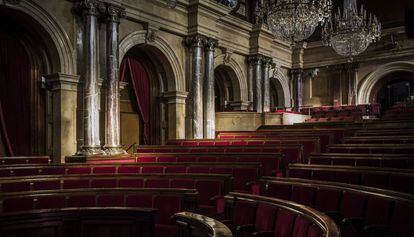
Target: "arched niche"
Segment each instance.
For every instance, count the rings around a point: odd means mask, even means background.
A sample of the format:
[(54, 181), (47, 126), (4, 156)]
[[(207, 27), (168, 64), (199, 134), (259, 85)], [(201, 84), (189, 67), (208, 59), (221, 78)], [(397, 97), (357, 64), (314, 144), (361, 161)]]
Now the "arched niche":
[(279, 105), (286, 107), (290, 107), (291, 105), (290, 100), (291, 102), (291, 94), (289, 84), (289, 80), (286, 76), (281, 70), (280, 68), (270, 69), (270, 76), (271, 84), (272, 82), (274, 87), (277, 91), (278, 97), (278, 101), (283, 102)]

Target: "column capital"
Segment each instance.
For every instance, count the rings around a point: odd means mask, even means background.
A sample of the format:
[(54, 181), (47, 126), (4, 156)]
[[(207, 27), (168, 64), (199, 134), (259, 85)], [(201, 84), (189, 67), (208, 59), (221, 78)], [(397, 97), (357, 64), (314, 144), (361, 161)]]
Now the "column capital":
[(304, 70), (300, 68), (298, 69), (292, 69), (291, 71), (292, 75), (299, 75), (303, 74)]
[(270, 66), (270, 65), (273, 61), (273, 59), (271, 57), (263, 56), (263, 58), (262, 62), (264, 66)]
[(98, 16), (101, 12), (105, 12), (106, 9), (104, 4), (102, 2), (95, 0), (82, 0), (78, 2), (77, 1), (75, 8), (75, 10), (79, 13), (83, 15), (93, 15)]
[(194, 35), (192, 36), (188, 36), (185, 40), (186, 45), (190, 47), (202, 47), (205, 39), (205, 37), (201, 35)]
[(163, 99), (164, 97), (167, 101), (167, 104), (177, 104), (175, 103), (185, 104), (186, 99), (188, 95), (188, 92), (178, 91), (169, 91), (163, 93)]
[(115, 22), (119, 23), (121, 18), (125, 18), (126, 16), (125, 8), (124, 8), (110, 4), (106, 4), (106, 20), (109, 22)]
[(214, 48), (218, 46), (218, 40), (211, 38), (206, 38), (203, 40), (204, 48), (205, 46), (205, 51), (213, 51), (216, 49)]
[(72, 75), (60, 73), (55, 73), (53, 74), (45, 75), (44, 78), (46, 79), (45, 82), (49, 90), (55, 91), (56, 90), (62, 90), (77, 91), (77, 87), (79, 83), (79, 80), (80, 76), (78, 75)]
[(265, 60), (266, 57), (262, 55), (258, 54), (254, 55), (252, 55), (248, 57), (248, 63), (254, 65), (262, 64)]

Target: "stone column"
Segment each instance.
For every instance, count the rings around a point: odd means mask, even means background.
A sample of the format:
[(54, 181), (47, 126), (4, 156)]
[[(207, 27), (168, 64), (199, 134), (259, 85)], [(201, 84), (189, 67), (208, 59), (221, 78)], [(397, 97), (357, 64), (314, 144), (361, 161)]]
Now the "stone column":
[(186, 99), (189, 92), (174, 91), (170, 92), (165, 92), (163, 96), (166, 99), (167, 103), (168, 119), (169, 117), (168, 124), (168, 139), (174, 140), (175, 139), (185, 139), (185, 118), (186, 110), (185, 112), (186, 104)]
[(348, 100), (348, 105), (356, 105), (357, 101), (357, 85), (358, 71), (359, 65), (356, 63), (355, 63), (348, 66), (349, 85)]
[(272, 61), (272, 59), (267, 57), (265, 57), (262, 64), (262, 68), (263, 88), (263, 112), (270, 112), (270, 87), (269, 70), (270, 64)]
[(302, 80), (303, 74), (303, 70), (301, 69), (294, 69), (292, 70), (293, 90), (293, 98), (294, 106), (293, 106), (295, 111), (300, 111), (300, 107), (302, 106), (303, 97)]
[(65, 156), (69, 156), (75, 154), (77, 149), (76, 134), (76, 120), (77, 98), (77, 91), (79, 80), (79, 75), (69, 75), (58, 73), (45, 76), (48, 89), (51, 90), (52, 98), (52, 131), (53, 163), (65, 163)]
[(111, 5), (107, 5), (107, 40), (106, 44), (107, 46), (106, 50), (107, 58), (107, 70), (106, 107), (106, 119), (105, 142), (105, 150), (108, 155), (119, 155), (126, 154), (126, 151), (122, 148), (120, 130), (120, 93), (119, 70), (119, 63), (118, 59), (119, 55), (119, 29), (120, 17), (124, 17), (125, 13), (124, 9)]
[(249, 111), (252, 111), (253, 109), (254, 91), (254, 71), (253, 69), (254, 59), (253, 57), (249, 57), (247, 61), (248, 61), (248, 99), (250, 103), (248, 109), (249, 107)]
[(256, 56), (252, 56), (250, 60), (251, 60), (253, 68), (253, 97), (253, 108), (256, 112), (261, 113), (263, 112), (263, 108), (262, 95), (263, 94), (262, 89), (262, 66), (263, 56), (259, 55), (254, 55)]
[(205, 69), (204, 88), (203, 93), (204, 97), (203, 100), (203, 104), (204, 114), (203, 112), (204, 120), (204, 139), (215, 139), (215, 92), (214, 87), (215, 83), (214, 72), (214, 50), (217, 45), (217, 41), (210, 38), (204, 39), (205, 53), (205, 63), (204, 61)]
[(89, 156), (94, 155), (103, 155), (104, 153), (101, 148), (101, 144), (99, 136), (99, 98), (98, 75), (98, 19), (99, 9), (101, 6), (99, 2), (94, 0), (85, 0), (79, 3), (79, 7), (81, 8), (84, 19), (85, 28), (84, 69), (83, 85), (84, 101), (84, 143), (77, 155)]
[(191, 47), (192, 53), (192, 61), (191, 86), (190, 90), (192, 99), (192, 119), (193, 135), (192, 133), (194, 139), (203, 139), (203, 107), (202, 74), (202, 50), (204, 37), (197, 35), (196, 36), (188, 37), (185, 42)]

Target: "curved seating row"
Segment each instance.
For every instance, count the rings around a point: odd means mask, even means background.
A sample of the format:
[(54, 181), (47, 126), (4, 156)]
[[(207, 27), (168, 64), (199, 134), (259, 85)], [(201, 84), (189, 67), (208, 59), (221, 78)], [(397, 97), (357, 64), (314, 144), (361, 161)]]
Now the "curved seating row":
[(414, 154), (414, 146), (411, 144), (336, 144), (334, 145), (329, 145), (327, 151), (331, 153), (365, 153), (374, 154), (378, 153), (383, 154)]
[(341, 227), (342, 236), (347, 237), (358, 236), (361, 234), (371, 234), (377, 232), (381, 232), (385, 235), (390, 236), (414, 236), (414, 196), (408, 194), (349, 184), (302, 179), (271, 177), (263, 177), (260, 181), (260, 194), (262, 195), (289, 200), (315, 208), (317, 210), (325, 213), (334, 219)]
[(336, 224), (326, 215), (311, 208), (299, 204), (284, 200), (279, 199), (247, 194), (231, 193), (224, 198), (226, 198), (227, 220), (222, 221), (227, 224), (233, 232), (234, 236), (257, 236), (292, 237), (319, 237), (323, 236), (328, 237), (339, 237), (339, 230)]
[(401, 192), (414, 193), (414, 173), (412, 170), (402, 169), (392, 169), (388, 168), (384, 169), (375, 167), (364, 167), (342, 166), (319, 165), (299, 164), (290, 164), (288, 168), (288, 177), (316, 180), (330, 181), (361, 185), (374, 187), (399, 191)]
[(206, 216), (201, 215), (196, 213), (188, 212), (181, 212), (176, 214), (171, 218), (176, 221), (180, 227), (182, 233), (181, 237), (190, 237), (194, 236), (201, 237), (231, 237), (233, 236), (230, 229), (225, 225), (219, 221)]
[(0, 165), (4, 165), (23, 164), (50, 164), (51, 162), (51, 160), (49, 156), (14, 156), (12, 157), (0, 157)]
[(71, 208), (49, 209), (12, 213), (0, 213), (0, 230), (1, 236), (14, 236), (37, 237), (41, 236), (56, 237), (71, 237), (75, 236), (92, 237), (113, 237), (111, 236), (124, 237), (137, 236), (137, 232), (142, 237), (154, 237), (154, 218), (156, 210), (151, 208), (115, 208), (111, 207), (99, 208)]
[(350, 144), (402, 144), (413, 144), (414, 142), (414, 137), (412, 136), (353, 136), (349, 137), (344, 137), (343, 139), (343, 143)]

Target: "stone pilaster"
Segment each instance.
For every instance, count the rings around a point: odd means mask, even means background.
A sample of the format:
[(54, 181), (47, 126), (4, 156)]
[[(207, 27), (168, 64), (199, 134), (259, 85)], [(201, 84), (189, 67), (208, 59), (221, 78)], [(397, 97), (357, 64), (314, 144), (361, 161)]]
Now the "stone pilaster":
[(204, 39), (205, 53), (205, 63), (204, 61), (205, 69), (204, 88), (203, 93), (204, 97), (203, 98), (203, 106), (204, 112), (203, 110), (204, 121), (203, 119), (204, 125), (204, 139), (215, 139), (215, 94), (214, 87), (215, 83), (214, 74), (214, 52), (217, 45), (217, 40), (209, 38)]
[(52, 95), (52, 143), (53, 151), (52, 158), (54, 163), (64, 163), (66, 157), (75, 154), (77, 149), (76, 134), (76, 120), (77, 94), (79, 79), (79, 75), (69, 75), (58, 73), (45, 76), (47, 85)]
[(197, 35), (186, 38), (186, 42), (189, 47), (191, 47), (192, 55), (192, 63), (191, 82), (191, 86), (190, 90), (192, 102), (192, 124), (193, 132), (192, 134), (194, 139), (203, 139), (203, 94), (202, 87), (203, 83), (202, 72), (202, 55), (203, 43), (204, 37)]
[(254, 110), (259, 113), (263, 113), (263, 109), (262, 94), (263, 96), (262, 87), (262, 82), (263, 84), (262, 77), (262, 65), (264, 58), (264, 57), (260, 55), (250, 56), (249, 61), (251, 62), (253, 69), (253, 110)]
[(348, 76), (348, 105), (356, 105), (358, 99), (357, 96), (357, 83), (359, 64), (355, 63), (354, 63), (350, 64), (348, 64), (345, 66)]
[(186, 100), (188, 93), (179, 91), (173, 91), (171, 92), (165, 92), (163, 96), (167, 101), (167, 105), (168, 117), (169, 118), (168, 123), (168, 139), (185, 139), (185, 118), (186, 110), (185, 112), (186, 104)]
[(265, 57), (262, 64), (262, 68), (263, 88), (263, 112), (270, 112), (270, 87), (269, 70), (272, 60), (271, 58), (267, 57)]
[(106, 54), (107, 68), (106, 109), (106, 119), (105, 142), (105, 150), (108, 155), (119, 155), (126, 154), (126, 152), (122, 147), (121, 143), (120, 124), (120, 93), (119, 70), (119, 28), (120, 18), (125, 17), (125, 13), (124, 9), (111, 5), (107, 5), (106, 17), (107, 35), (107, 43)]
[(250, 103), (249, 106), (249, 111), (252, 111), (253, 109), (254, 91), (254, 69), (253, 71), (254, 65), (254, 59), (253, 57), (249, 57), (247, 61), (248, 61), (248, 99)]
[(84, 102), (84, 143), (80, 150), (77, 154), (85, 156), (98, 155), (103, 155), (104, 153), (102, 149), (99, 135), (99, 97), (98, 74), (98, 39), (98, 14), (102, 7), (101, 3), (95, 0), (84, 0), (78, 3), (77, 9), (81, 11), (84, 19), (85, 34), (84, 43), (85, 41), (84, 48), (84, 73), (83, 78)]
[(301, 69), (296, 69), (292, 70), (292, 82), (293, 90), (292, 88), (293, 94), (293, 106), (295, 111), (299, 111), (302, 105), (303, 99), (303, 86), (302, 82), (303, 74), (303, 70)]

